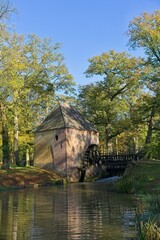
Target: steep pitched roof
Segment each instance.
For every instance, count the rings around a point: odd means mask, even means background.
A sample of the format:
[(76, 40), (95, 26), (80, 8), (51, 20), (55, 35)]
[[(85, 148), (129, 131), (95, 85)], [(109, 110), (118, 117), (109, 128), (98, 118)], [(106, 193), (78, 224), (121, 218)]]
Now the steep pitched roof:
[(35, 132), (51, 130), (56, 129), (72, 128), (75, 129), (93, 131), (97, 131), (93, 124), (83, 117), (80, 112), (76, 110), (71, 106), (65, 103), (59, 103), (51, 112), (45, 119), (42, 123), (36, 130)]

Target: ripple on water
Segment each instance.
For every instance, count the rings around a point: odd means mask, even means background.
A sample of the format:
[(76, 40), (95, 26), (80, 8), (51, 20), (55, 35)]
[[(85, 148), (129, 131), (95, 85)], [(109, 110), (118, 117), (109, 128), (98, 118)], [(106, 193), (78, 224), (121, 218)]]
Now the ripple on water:
[(67, 186), (59, 186), (36, 189), (28, 190), (30, 189), (3, 193), (0, 196), (0, 240), (30, 240), (34, 239), (41, 240), (50, 240), (54, 239), (67, 240), (107, 240), (119, 240), (124, 239), (128, 240), (134, 239), (136, 233), (135, 228), (134, 201), (132, 196), (117, 194), (107, 191), (107, 185), (99, 183), (84, 183), (80, 184), (71, 184)]

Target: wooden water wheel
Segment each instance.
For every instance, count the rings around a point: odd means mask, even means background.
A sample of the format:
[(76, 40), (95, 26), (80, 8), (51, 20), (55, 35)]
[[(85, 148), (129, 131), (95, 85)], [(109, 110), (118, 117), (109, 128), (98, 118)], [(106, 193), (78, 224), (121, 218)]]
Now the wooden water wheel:
[(100, 153), (98, 145), (90, 145), (87, 149), (84, 156), (84, 165), (92, 165), (99, 164), (100, 157)]
[(82, 164), (80, 177), (79, 182), (83, 182), (85, 177), (85, 173), (87, 168), (92, 165), (99, 165), (100, 155), (100, 153), (98, 145), (93, 145), (93, 144), (89, 146), (85, 152), (84, 157), (82, 161)]

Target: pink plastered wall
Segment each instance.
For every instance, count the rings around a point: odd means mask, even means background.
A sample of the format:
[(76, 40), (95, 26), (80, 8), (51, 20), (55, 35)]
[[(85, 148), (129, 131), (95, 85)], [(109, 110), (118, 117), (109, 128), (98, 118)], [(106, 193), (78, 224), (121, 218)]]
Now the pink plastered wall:
[(75, 180), (79, 178), (78, 168), (82, 166), (81, 165), (86, 149), (91, 145), (94, 144), (98, 145), (99, 143), (99, 135), (98, 133), (93, 131), (89, 131), (73, 129), (66, 129), (66, 139), (67, 159), (67, 175), (69, 179), (69, 181), (77, 181)]
[(34, 161), (34, 165), (42, 168), (51, 169), (55, 169), (65, 174), (66, 170), (66, 143), (65, 130), (61, 129), (59, 130), (54, 130), (43, 132), (41, 132), (35, 133), (35, 150)]
[(92, 131), (79, 130), (75, 129), (68, 128), (66, 129), (59, 129), (42, 132), (35, 133), (35, 148), (34, 165), (43, 168), (51, 170), (54, 169), (59, 172), (65, 177), (67, 177), (70, 182), (76, 182), (80, 179), (79, 171), (85, 152), (90, 145), (94, 144), (99, 145), (99, 133)]

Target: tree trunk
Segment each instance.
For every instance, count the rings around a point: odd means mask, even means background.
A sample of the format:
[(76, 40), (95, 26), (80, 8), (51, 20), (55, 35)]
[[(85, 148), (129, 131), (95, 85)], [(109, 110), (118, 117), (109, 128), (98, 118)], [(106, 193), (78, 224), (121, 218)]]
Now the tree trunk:
[(118, 143), (118, 138), (117, 136), (115, 141), (116, 147), (116, 154), (118, 155), (119, 154)]
[(14, 160), (17, 166), (19, 165), (19, 154), (18, 139), (18, 118), (17, 113), (15, 113), (14, 120)]
[(30, 161), (29, 150), (27, 146), (26, 153), (26, 167), (30, 166)]
[(9, 169), (10, 159), (10, 151), (9, 140), (8, 131), (7, 120), (5, 110), (5, 108), (2, 102), (0, 105), (1, 112), (2, 126), (2, 168), (5, 169)]
[(152, 133), (153, 129), (153, 121), (155, 113), (155, 108), (154, 105), (151, 111), (150, 118), (148, 122), (148, 127), (147, 134), (145, 142), (147, 144), (151, 142)]
[(106, 153), (109, 154), (109, 139), (110, 141), (109, 134), (109, 126), (107, 126), (106, 129)]

